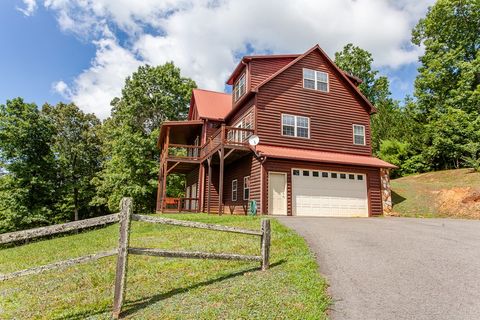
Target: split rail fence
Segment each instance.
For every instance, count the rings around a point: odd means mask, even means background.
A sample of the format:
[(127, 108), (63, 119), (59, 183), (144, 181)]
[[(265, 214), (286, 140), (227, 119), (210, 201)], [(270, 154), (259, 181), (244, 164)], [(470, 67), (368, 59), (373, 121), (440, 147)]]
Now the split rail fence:
[[(128, 254), (176, 258), (207, 259), (253, 261), (261, 262), (261, 270), (269, 269), (270, 242), (271, 236), (270, 223), (269, 219), (262, 219), (260, 231), (227, 226), (187, 221), (133, 214), (133, 203), (131, 198), (123, 198), (120, 204), (120, 212), (115, 214), (56, 225), (9, 233), (0, 234), (0, 245), (45, 236), (112, 223), (119, 222), (119, 242), (118, 249), (114, 249), (67, 260), (57, 262), (42, 266), (22, 270), (6, 274), (0, 274), (0, 281), (3, 281), (23, 276), (41, 273), (45, 271), (62, 268), (78, 264), (90, 262), (102, 258), (117, 255), (113, 310), (113, 318), (119, 319), (126, 291), (126, 286), (128, 259)], [(259, 256), (225, 253), (192, 252), (184, 251), (174, 251), (152, 248), (136, 248), (129, 245), (130, 226), (132, 220), (150, 223), (171, 225), (194, 228), (261, 236), (261, 252)]]

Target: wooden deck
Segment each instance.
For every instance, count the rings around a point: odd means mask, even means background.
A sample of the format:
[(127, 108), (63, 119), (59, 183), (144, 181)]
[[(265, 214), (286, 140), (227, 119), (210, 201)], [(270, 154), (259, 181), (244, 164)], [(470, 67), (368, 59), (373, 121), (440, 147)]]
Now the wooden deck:
[[(210, 136), (202, 146), (179, 144), (170, 144), (170, 128), (167, 129), (166, 139), (164, 141), (160, 158), (159, 185), (157, 198), (160, 203), (160, 212), (170, 211), (166, 204), (166, 182), (167, 176), (171, 173), (189, 173), (198, 166), (206, 162), (208, 167), (207, 194), (207, 212), (210, 212), (210, 189), (212, 164), (218, 164), (220, 168), (219, 177), (219, 214), (223, 213), (223, 181), (225, 161), (232, 161), (245, 154), (251, 152), (251, 149), (248, 142), (249, 137), (254, 134), (254, 130), (234, 127), (223, 125), (214, 133)], [(198, 200), (196, 206), (200, 211)]]

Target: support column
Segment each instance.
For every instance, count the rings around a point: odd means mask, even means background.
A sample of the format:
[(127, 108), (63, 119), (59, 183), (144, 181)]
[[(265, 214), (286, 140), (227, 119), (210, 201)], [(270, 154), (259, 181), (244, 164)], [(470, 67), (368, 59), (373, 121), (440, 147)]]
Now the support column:
[(390, 170), (385, 168), (381, 168), (380, 171), (382, 199), (383, 214), (386, 215), (392, 215), (393, 207), (392, 199), (391, 194), (390, 179), (389, 172)]
[(165, 204), (166, 190), (166, 183), (168, 166), (168, 162), (167, 160), (168, 156), (168, 152), (170, 135), (170, 127), (168, 127), (167, 130), (165, 142), (164, 147), (165, 157), (164, 155), (163, 171), (162, 176), (163, 174), (162, 183), (162, 194), (160, 206), (160, 212), (163, 213), (164, 211)]
[(224, 177), (224, 148), (222, 144), (220, 151), (220, 158), (219, 177), (219, 214), (220, 216), (223, 212), (223, 197)]
[(224, 176), (224, 163), (225, 153), (224, 146), (226, 138), (225, 129), (225, 124), (222, 124), (221, 129), (220, 139), (220, 143), (221, 147), (219, 151), (220, 160), (219, 175), (219, 210), (218, 212), (220, 216), (223, 212), (223, 198)]
[(207, 159), (208, 167), (208, 173), (207, 192), (207, 213), (210, 213), (211, 206), (211, 184), (212, 174), (211, 169), (212, 171), (211, 165), (212, 157), (210, 157)]

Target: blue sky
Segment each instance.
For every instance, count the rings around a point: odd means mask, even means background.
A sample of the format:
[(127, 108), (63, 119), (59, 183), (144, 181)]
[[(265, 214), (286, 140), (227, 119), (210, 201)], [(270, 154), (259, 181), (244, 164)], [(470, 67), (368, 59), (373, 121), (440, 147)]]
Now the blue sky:
[[(154, 65), (173, 60), (186, 76), (193, 78), (200, 87), (213, 90), (222, 90), (226, 79), (241, 55), (255, 53), (301, 53), (318, 42), (330, 56), (349, 41), (372, 52), (375, 60), (375, 67), (390, 78), (393, 97), (402, 101), (406, 94), (412, 94), (418, 59), (422, 49), (410, 45), (410, 30), (424, 13), (432, 0), (403, 0), (395, 1), (359, 0), (355, 1), (299, 0), (293, 8), (288, 0), (266, 0), (259, 2), (252, 0), (230, 0), (214, 5), (206, 0), (172, 0), (167, 3), (162, 0), (126, 1), (98, 0), (89, 2), (70, 0), (1, 0), (0, 5), (0, 103), (18, 96), (41, 105), (46, 102), (73, 101), (83, 109), (104, 118), (109, 114), (109, 101), (119, 94), (125, 78), (140, 65), (146, 63)], [(245, 11), (245, 1), (255, 3), (257, 8), (255, 12)], [(278, 5), (278, 1), (284, 1), (284, 5)], [(317, 24), (315, 18), (323, 23)]]
[(28, 17), (15, 8), (22, 5), (19, 1), (9, 0), (1, 0), (0, 5), (0, 41), (1, 45), (0, 56), (0, 68), (2, 76), (0, 78), (0, 103), (5, 103), (7, 99), (11, 99), (18, 96), (22, 97), (29, 102), (34, 102), (40, 105), (46, 102), (51, 103), (56, 103), (64, 98), (52, 89), (52, 84), (60, 79), (72, 79), (83, 70), (88, 68), (91, 60), (95, 53), (95, 47), (90, 43), (79, 39), (60, 30), (54, 15), (43, 8), (37, 10), (34, 16)]

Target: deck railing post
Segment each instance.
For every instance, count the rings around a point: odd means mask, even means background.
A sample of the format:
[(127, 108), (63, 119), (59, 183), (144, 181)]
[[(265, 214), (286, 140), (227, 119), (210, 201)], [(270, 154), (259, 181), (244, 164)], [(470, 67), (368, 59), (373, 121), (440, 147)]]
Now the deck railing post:
[(262, 219), (261, 222), (261, 229), (262, 233), (261, 240), (261, 251), (262, 263), (261, 267), (262, 271), (268, 270), (269, 266), (270, 245), (271, 237), (270, 220), (268, 219)]
[(120, 211), (119, 215), (120, 219), (119, 238), (119, 242), (117, 258), (116, 273), (114, 293), (113, 314), (113, 319), (119, 319), (125, 295), (128, 263), (128, 256), (129, 238), (131, 217), (133, 209), (133, 203), (132, 198), (122, 198), (120, 205)]

